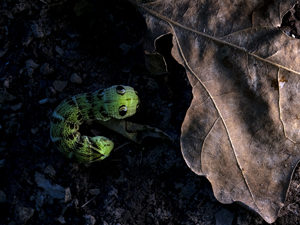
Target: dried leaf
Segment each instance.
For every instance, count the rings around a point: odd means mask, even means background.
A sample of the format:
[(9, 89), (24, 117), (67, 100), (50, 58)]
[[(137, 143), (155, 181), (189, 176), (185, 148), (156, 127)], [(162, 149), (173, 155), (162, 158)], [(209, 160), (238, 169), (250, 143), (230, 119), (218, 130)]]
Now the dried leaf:
[(150, 75), (160, 75), (165, 74), (167, 73), (167, 69), (165, 61), (163, 57), (163, 56), (158, 53), (151, 53), (145, 52), (145, 62), (147, 70), (152, 74)]
[(173, 46), (172, 53), (175, 59), (185, 66), (190, 82), (193, 88), (193, 99), (182, 126), (181, 146), (184, 159), (191, 170), (200, 175), (205, 176), (211, 182), (215, 196), (222, 203), (242, 202), (261, 215), (267, 222), (272, 223), (277, 219), (279, 209), (283, 206), (293, 171), (300, 158), (300, 40), (289, 37), (279, 30), (283, 15), (295, 4), (295, 0), (254, 1), (230, 0), (217, 1), (209, 0), (204, 1), (184, 0), (180, 1), (172, 0), (158, 0), (143, 4), (135, 2), (145, 17), (151, 38), (147, 42), (153, 42), (157, 37), (170, 32), (173, 36)]
[(126, 138), (136, 143), (141, 144), (144, 140), (147, 137), (165, 139), (163, 140), (168, 140), (172, 142), (172, 139), (164, 132), (158, 129), (147, 125), (139, 124), (123, 120), (109, 119), (111, 120), (105, 121), (96, 121), (99, 123), (109, 129), (115, 132), (120, 134)]

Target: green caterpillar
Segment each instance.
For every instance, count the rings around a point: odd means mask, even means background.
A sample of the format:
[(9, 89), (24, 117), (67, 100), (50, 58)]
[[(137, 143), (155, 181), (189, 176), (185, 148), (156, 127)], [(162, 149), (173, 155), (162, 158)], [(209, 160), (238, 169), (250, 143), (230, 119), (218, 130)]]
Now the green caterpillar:
[(102, 160), (108, 157), (114, 146), (114, 143), (108, 138), (101, 136), (90, 137), (81, 135), (79, 131), (80, 125), (89, 120), (97, 120), (106, 121), (112, 118), (121, 119), (134, 115), (139, 105), (139, 99), (136, 92), (132, 87), (121, 85), (116, 85), (109, 88), (96, 91), (92, 93), (85, 93), (76, 95), (68, 98), (58, 105), (51, 115), (50, 130), (50, 136), (51, 140), (57, 147), (57, 148), (69, 158), (74, 158), (83, 163), (90, 163)]

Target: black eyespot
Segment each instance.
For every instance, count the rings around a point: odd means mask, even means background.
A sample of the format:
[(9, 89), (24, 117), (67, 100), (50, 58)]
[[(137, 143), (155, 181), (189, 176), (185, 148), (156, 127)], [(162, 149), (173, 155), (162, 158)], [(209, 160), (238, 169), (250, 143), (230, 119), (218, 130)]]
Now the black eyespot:
[(77, 116), (78, 121), (81, 121), (83, 119), (81, 114), (78, 114), (78, 118)]
[(75, 129), (76, 127), (77, 126), (73, 123), (68, 123), (69, 128), (71, 129)]
[(116, 88), (117, 93), (121, 95), (124, 95), (126, 91), (124, 87), (120, 85), (119, 84)]
[(100, 114), (104, 117), (108, 117), (108, 113), (105, 111), (101, 111)]
[(121, 116), (125, 116), (127, 112), (127, 107), (124, 105), (123, 105), (119, 107), (119, 115)]

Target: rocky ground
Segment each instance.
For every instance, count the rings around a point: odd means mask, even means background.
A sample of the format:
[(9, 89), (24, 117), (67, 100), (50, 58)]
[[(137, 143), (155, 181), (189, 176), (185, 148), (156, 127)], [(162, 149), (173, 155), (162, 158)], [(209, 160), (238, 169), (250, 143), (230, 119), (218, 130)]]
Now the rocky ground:
[[(167, 36), (160, 40), (159, 52), (164, 56), (169, 68), (168, 72), (158, 66), (152, 68), (153, 55), (146, 54), (143, 49), (143, 38), (146, 28), (142, 17), (128, 2), (120, 0), (112, 0), (107, 2), (80, 0), (1, 0), (0, 5), (0, 170), (0, 224), (39, 224), (104, 224), (198, 224), (239, 225), (266, 224), (260, 217), (237, 204), (222, 205), (215, 199), (209, 182), (204, 178), (196, 175), (188, 169), (181, 155), (179, 143), (180, 127), (192, 96), (183, 68), (170, 55), (170, 37)], [(125, 84), (133, 86), (138, 92), (142, 103), (139, 112), (130, 120), (143, 124), (147, 124), (165, 131), (176, 141), (172, 144), (158, 139), (146, 140), (143, 144), (137, 145), (116, 134), (110, 134), (119, 148), (106, 160), (88, 167), (67, 159), (49, 142), (49, 116), (54, 108), (67, 96), (108, 87), (115, 84)], [(292, 181), (287, 200), (276, 225), (299, 224), (300, 207), (299, 202), (300, 172), (297, 168)], [(282, 28), (285, 33), (296, 38), (300, 38), (300, 8), (298, 5), (284, 18)], [(97, 124), (91, 130), (100, 129)]]

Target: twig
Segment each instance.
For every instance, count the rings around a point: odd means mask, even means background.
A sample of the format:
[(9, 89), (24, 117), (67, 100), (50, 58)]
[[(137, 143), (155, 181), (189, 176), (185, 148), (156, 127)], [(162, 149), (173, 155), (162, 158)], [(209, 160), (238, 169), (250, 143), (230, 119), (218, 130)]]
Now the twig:
[(114, 151), (116, 151), (124, 147), (129, 144), (131, 143), (129, 142), (125, 142), (125, 143), (121, 145), (114, 149)]
[(96, 198), (98, 196), (95, 196), (89, 200), (80, 207), (83, 208)]

